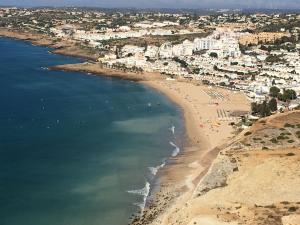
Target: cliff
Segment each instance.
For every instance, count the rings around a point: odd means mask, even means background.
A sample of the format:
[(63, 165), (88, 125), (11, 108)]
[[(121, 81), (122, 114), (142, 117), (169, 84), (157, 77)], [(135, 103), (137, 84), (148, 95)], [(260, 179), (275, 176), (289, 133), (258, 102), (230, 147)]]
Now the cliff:
[(181, 225), (260, 225), (300, 225), (300, 219), (300, 111), (295, 111), (282, 114), (279, 114), (259, 120), (248, 130), (243, 132), (236, 137), (221, 150), (208, 171), (204, 177), (198, 182), (194, 181), (195, 187), (185, 192), (175, 199), (171, 204), (167, 205), (163, 211), (149, 221), (149, 224)]

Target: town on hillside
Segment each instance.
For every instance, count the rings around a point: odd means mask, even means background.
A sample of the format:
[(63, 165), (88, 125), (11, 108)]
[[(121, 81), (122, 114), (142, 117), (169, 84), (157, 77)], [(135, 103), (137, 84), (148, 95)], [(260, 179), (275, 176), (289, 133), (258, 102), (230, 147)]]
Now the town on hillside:
[(175, 79), (186, 79), (208, 85), (244, 92), (252, 103), (252, 116), (257, 117), (263, 117), (279, 111), (292, 110), (299, 107), (300, 83), (300, 14), (294, 13), (245, 13), (239, 10), (230, 10), (209, 11), (205, 13), (189, 12), (171, 12), (124, 10), (115, 10), (76, 8), (30, 8), (2, 7), (0, 11), (0, 29), (45, 35), (55, 42), (67, 41), (71, 42), (76, 46), (97, 56), (96, 61), (101, 67), (115, 69), (137, 73), (159, 73), (168, 76), (170, 80)]

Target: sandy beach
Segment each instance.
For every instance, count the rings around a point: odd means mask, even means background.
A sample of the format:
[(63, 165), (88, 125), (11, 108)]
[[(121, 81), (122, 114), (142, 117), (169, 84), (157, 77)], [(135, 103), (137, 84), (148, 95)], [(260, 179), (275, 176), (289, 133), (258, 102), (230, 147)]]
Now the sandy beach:
[[(170, 98), (174, 102), (182, 108), (184, 116), (186, 130), (187, 132), (187, 142), (185, 147), (183, 156), (179, 157), (176, 161), (182, 161), (188, 171), (191, 170), (191, 167), (196, 168), (196, 166), (189, 166), (190, 164), (195, 165), (199, 165), (197, 169), (202, 168), (200, 169), (206, 168), (215, 157), (218, 152), (217, 147), (228, 142), (234, 135), (234, 130), (230, 123), (232, 122), (236, 122), (240, 119), (231, 115), (232, 113), (240, 111), (246, 112), (250, 110), (250, 105), (246, 98), (242, 92), (235, 92), (219, 88), (200, 85), (183, 81), (153, 80), (151, 81), (144, 81), (143, 83), (156, 89)], [(176, 177), (177, 172), (173, 173)], [(183, 171), (181, 169), (175, 171)]]
[[(173, 211), (175, 207), (179, 207), (184, 204), (191, 196), (200, 180), (205, 175), (222, 148), (235, 136), (233, 127), (230, 124), (238, 121), (240, 118), (232, 116), (237, 112), (246, 112), (250, 110), (250, 104), (242, 92), (235, 92), (219, 88), (200, 85), (191, 82), (166, 80), (153, 80), (149, 81), (142, 81), (142, 83), (149, 86), (166, 95), (183, 110), (184, 117), (187, 136), (185, 145), (182, 153), (171, 159), (171, 163), (159, 172), (161, 183), (160, 191), (156, 195), (155, 200), (149, 210), (145, 212), (142, 219), (134, 221), (134, 224), (150, 224), (155, 220), (157, 224), (157, 220), (152, 218), (163, 218), (169, 214), (168, 210)], [(158, 224), (164, 224), (163, 222)]]
[(168, 214), (166, 209), (170, 209), (183, 203), (187, 198), (191, 197), (197, 185), (201, 179), (207, 172), (222, 148), (235, 136), (234, 129), (231, 124), (239, 121), (239, 114), (247, 113), (250, 109), (250, 104), (242, 92), (237, 92), (216, 87), (205, 86), (201, 84), (184, 80), (170, 80), (158, 73), (135, 73), (109, 69), (103, 67), (96, 63), (82, 63), (80, 64), (61, 65), (50, 68), (53, 69), (72, 71), (77, 71), (130, 80), (135, 81), (152, 88), (165, 95), (182, 109), (184, 117), (186, 131), (185, 144), (180, 154), (170, 159), (169, 164), (158, 172), (160, 187), (159, 191), (155, 192), (148, 209), (143, 213), (142, 217), (138, 217), (133, 220), (133, 224), (150, 224), (154, 219)]

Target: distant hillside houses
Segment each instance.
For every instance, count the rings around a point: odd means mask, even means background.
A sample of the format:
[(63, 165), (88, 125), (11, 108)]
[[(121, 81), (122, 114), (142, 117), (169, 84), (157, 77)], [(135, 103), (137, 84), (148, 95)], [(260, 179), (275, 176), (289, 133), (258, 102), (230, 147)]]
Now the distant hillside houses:
[(197, 51), (202, 50), (209, 50), (209, 52), (216, 52), (219, 58), (223, 58), (228, 57), (237, 58), (241, 56), (241, 52), (239, 48), (239, 44), (237, 40), (235, 38), (229, 37), (225, 37), (218, 39), (219, 40), (210, 37), (206, 38), (200, 39), (195, 39), (194, 44), (195, 42), (195, 48)]
[(122, 51), (122, 57), (134, 56), (135, 55), (139, 54), (143, 54), (145, 50), (145, 48), (143, 47), (139, 47), (131, 45), (126, 45), (122, 48), (121, 53)]
[(182, 44), (172, 45), (172, 43), (170, 42), (164, 43), (159, 49), (159, 54), (158, 54), (160, 58), (164, 59), (176, 57), (185, 56), (189, 56), (193, 55), (193, 50), (194, 52), (195, 47), (194, 43), (188, 40), (185, 40)]
[(135, 22), (134, 27), (139, 28), (144, 28), (142, 29), (149, 28), (161, 27), (172, 26), (179, 26), (179, 23), (175, 22), (167, 21), (160, 22), (146, 21), (141, 21), (143, 22), (136, 23)]
[(158, 58), (159, 48), (160, 47), (150, 45), (148, 46), (147, 47), (145, 53), (145, 57), (152, 58), (150, 59)]
[(238, 40), (233, 37), (224, 36), (217, 39), (214, 34), (210, 36), (205, 38), (196, 38), (193, 42), (186, 40), (180, 44), (174, 45), (170, 42), (163, 43), (159, 49), (159, 58), (169, 58), (183, 56), (190, 56), (194, 54), (194, 52), (205, 50), (209, 53), (216, 53), (219, 58), (224, 58), (228, 57), (237, 58), (241, 56), (241, 52), (239, 46)]
[(262, 43), (272, 43), (278, 39), (279, 39), (283, 37), (288, 37), (292, 36), (288, 33), (286, 32), (259, 32), (261, 33), (251, 34), (249, 33), (245, 35), (240, 36), (239, 41), (240, 44), (245, 45), (256, 45)]

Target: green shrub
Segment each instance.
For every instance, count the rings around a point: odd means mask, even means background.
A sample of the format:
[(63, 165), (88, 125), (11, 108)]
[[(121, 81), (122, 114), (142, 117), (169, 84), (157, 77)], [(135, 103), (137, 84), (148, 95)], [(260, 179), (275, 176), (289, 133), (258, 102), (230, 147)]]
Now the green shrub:
[(293, 128), (296, 126), (288, 123), (287, 122), (284, 126), (284, 127), (288, 127)]
[(275, 138), (273, 138), (269, 140), (273, 143), (278, 143), (277, 139)]
[(295, 156), (295, 154), (293, 153), (290, 153), (286, 154), (286, 156)]
[(288, 211), (290, 212), (294, 212), (297, 211), (298, 207), (297, 207), (291, 206), (293, 207), (289, 207)]
[(249, 131), (245, 133), (244, 136), (248, 136), (252, 134), (253, 133)]
[(254, 142), (255, 141), (263, 140), (261, 138), (253, 138)]
[(277, 137), (277, 140), (282, 140), (286, 139), (286, 137), (282, 135), (281, 135)]

